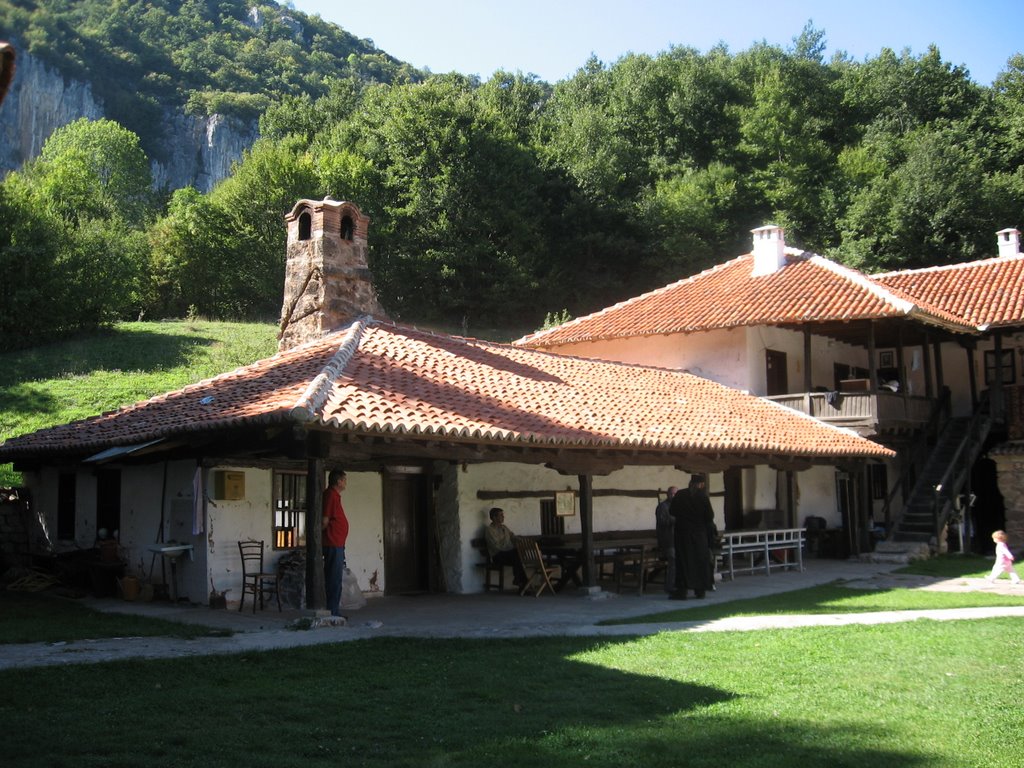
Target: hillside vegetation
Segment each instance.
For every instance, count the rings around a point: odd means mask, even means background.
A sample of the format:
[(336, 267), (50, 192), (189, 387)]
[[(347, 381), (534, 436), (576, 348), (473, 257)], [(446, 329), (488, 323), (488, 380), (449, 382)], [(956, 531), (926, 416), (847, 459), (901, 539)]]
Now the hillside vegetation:
[(0, 184), (0, 350), (33, 345), (59, 334), (127, 319), (186, 316), (255, 320), (276, 316), (283, 282), (286, 214), (300, 198), (352, 200), (370, 217), (370, 262), (381, 301), (392, 317), (410, 322), (443, 324), (475, 335), (480, 327), (539, 326), (547, 315), (576, 316), (665, 284), (750, 250), (750, 229), (771, 222), (785, 227), (787, 242), (868, 271), (947, 264), (995, 255), (995, 232), (1024, 220), (1024, 56), (1015, 55), (992, 85), (980, 85), (933, 47), (918, 55), (885, 49), (863, 61), (823, 57), (826, 33), (808, 24), (787, 47), (760, 42), (741, 52), (675, 47), (654, 56), (630, 54), (610, 64), (591, 58), (570, 78), (553, 85), (521, 73), (497, 72), (485, 81), (452, 73), (423, 79), (384, 56), (379, 77), (364, 66), (378, 54), (333, 26), (263, 2), (261, 27), (243, 2), (0, 2), (8, 17), (33, 30), (29, 45), (94, 72), (125, 62), (118, 86), (152, 99), (166, 93), (202, 109), (237, 99), (260, 111), (261, 135), (229, 177), (207, 195), (190, 188), (152, 195), (144, 141), (119, 120), (72, 123), (51, 136), (40, 156)]
[(383, 82), (418, 79), (422, 74), (334, 24), (269, 0), (185, 0), (0, 0), (0, 39), (15, 40), (20, 49), (52, 65), (67, 78), (88, 82), (105, 105), (106, 116), (136, 133), (149, 153), (157, 152), (161, 106), (179, 106), (199, 115), (220, 114), (255, 119), (273, 102), (288, 94), (305, 93), (315, 98), (328, 92), (331, 81), (348, 77)]
[[(274, 354), (277, 346), (275, 325), (182, 320), (173, 322), (120, 323), (103, 333), (21, 351), (0, 354), (0, 440), (50, 426), (97, 415), (228, 371)], [(9, 465), (0, 465), (0, 488), (18, 484), (19, 477)]]

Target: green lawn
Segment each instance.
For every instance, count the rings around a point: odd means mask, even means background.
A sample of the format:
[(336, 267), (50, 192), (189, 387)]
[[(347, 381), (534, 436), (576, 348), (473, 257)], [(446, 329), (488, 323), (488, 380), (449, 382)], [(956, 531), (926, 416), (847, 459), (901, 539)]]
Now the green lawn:
[[(606, 624), (628, 624), (682, 621), (706, 621), (732, 616), (801, 614), (861, 613), (865, 612), (1024, 605), (1024, 587), (1019, 593), (1005, 595), (983, 592), (943, 592), (912, 589), (883, 589), (873, 590), (853, 588), (837, 583), (778, 593), (756, 598), (716, 603), (713, 597), (708, 601), (692, 600), (673, 604), (672, 609), (624, 619), (609, 620)], [(897, 573), (925, 575), (948, 579), (981, 578), (990, 572), (991, 560), (975, 556), (948, 555), (917, 562), (900, 569)]]
[(5, 727), (4, 766), (377, 766), (390, 768), (432, 766), (596, 766), (603, 768), (691, 766), (779, 768), (829, 766), (1000, 768), (1020, 765), (1018, 753), (1006, 746), (1024, 743), (1024, 724), (1012, 692), (1020, 687), (1024, 645), (1006, 640), (1021, 636), (1022, 620), (993, 620), (729, 633), (693, 633), (622, 639), (440, 640), (383, 639), (241, 655), (0, 671), (0, 717)]
[[(664, 633), (649, 637), (462, 640), (381, 639), (245, 654), (0, 671), (0, 719), (5, 726), (4, 766), (380, 766), (596, 766), (600, 768), (677, 766), (749, 768), (888, 767), (1008, 768), (1022, 764), (1013, 745), (1024, 743), (1024, 724), (1013, 694), (1024, 681), (1024, 618), (719, 633)], [(205, 630), (117, 614), (95, 614), (75, 602), (46, 595), (0, 592), (0, 637), (9, 643), (27, 635), (51, 641), (104, 636), (195, 633)], [(866, 593), (831, 585), (787, 594), (799, 611), (830, 603), (860, 611), (862, 601), (913, 608), (962, 605), (963, 595), (905, 589)], [(778, 611), (785, 594), (759, 601), (733, 601), (716, 606), (724, 614)], [(961, 571), (984, 560), (955, 562)]]

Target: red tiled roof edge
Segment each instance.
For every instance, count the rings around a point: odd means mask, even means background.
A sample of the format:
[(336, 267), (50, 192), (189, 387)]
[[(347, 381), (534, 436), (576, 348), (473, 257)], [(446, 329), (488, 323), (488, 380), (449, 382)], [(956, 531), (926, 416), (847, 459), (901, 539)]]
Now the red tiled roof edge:
[[(531, 347), (544, 347), (544, 337), (584, 323), (619, 310), (646, 299), (674, 290), (680, 286), (693, 282), (712, 273), (726, 269), (734, 262), (747, 257), (751, 254), (745, 254), (661, 287), (622, 301), (554, 327), (528, 334), (511, 342), (514, 346)], [(606, 338), (615, 338), (615, 335), (599, 336), (587, 334), (558, 341), (559, 345), (569, 344), (584, 341), (602, 340)], [(652, 331), (648, 334), (634, 334), (637, 335), (659, 335), (664, 331)]]

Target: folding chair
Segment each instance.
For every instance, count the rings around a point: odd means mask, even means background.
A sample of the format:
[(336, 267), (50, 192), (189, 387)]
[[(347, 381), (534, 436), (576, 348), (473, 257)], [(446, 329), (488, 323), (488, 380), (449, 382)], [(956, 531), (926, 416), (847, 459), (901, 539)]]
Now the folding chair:
[(554, 589), (550, 578), (557, 570), (545, 564), (537, 540), (517, 536), (515, 545), (526, 575), (526, 580), (520, 590), (520, 595), (533, 593), (535, 597), (540, 595), (546, 588), (554, 595)]
[(253, 594), (253, 614), (256, 609), (256, 600), (258, 595), (260, 609), (264, 609), (264, 596), (272, 592), (276, 598), (279, 611), (282, 610), (280, 595), (280, 580), (278, 572), (264, 572), (263, 567), (264, 541), (238, 541), (238, 546), (242, 562), (243, 578), (243, 588), (238, 611), (242, 611), (246, 594)]

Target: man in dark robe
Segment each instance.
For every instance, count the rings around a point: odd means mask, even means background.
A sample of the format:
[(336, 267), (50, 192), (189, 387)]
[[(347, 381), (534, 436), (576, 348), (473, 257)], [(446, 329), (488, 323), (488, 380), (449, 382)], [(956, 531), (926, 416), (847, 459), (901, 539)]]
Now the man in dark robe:
[(676, 493), (671, 502), (670, 513), (675, 521), (674, 529), (676, 565), (676, 590), (670, 595), (670, 599), (686, 599), (688, 590), (693, 590), (695, 597), (699, 599), (704, 598), (707, 590), (712, 588), (711, 551), (712, 541), (716, 531), (713, 511), (706, 489), (706, 478), (702, 475), (692, 475), (687, 489)]

